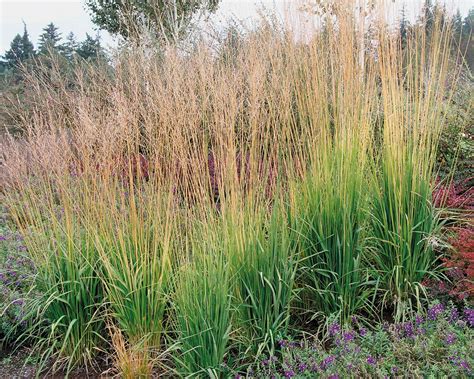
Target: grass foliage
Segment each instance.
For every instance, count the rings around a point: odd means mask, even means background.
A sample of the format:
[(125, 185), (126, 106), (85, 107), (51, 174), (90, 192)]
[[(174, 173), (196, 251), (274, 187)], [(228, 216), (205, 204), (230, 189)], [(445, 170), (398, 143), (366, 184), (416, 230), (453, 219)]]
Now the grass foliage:
[(321, 27), (294, 29), (264, 18), (258, 28), (214, 46), (202, 41), (190, 53), (169, 47), (156, 54), (145, 47), (123, 48), (113, 59), (113, 67), (80, 65), (67, 85), (53, 65), (47, 78), (41, 69), (31, 75), (32, 88), (37, 88), (36, 110), (31, 118), (25, 120), (23, 137), (6, 142), (3, 193), (38, 270), (36, 286), (43, 296), (29, 305), (31, 325), (24, 337), (36, 341), (36, 347), (61, 365), (90, 364), (99, 353), (114, 354), (117, 372), (125, 377), (149, 376), (160, 354), (173, 349), (172, 369), (180, 376), (206, 375), (217, 377), (230, 373), (223, 361), (247, 365), (259, 354), (274, 354), (280, 338), (303, 326), (298, 321), (338, 319), (346, 324), (355, 313), (375, 317), (375, 308), (398, 319), (422, 309), (425, 275), (438, 276), (434, 247), (440, 222), (431, 203), (437, 145), (444, 125), (443, 110), (455, 85), (447, 89), (450, 55), (450, 23), (435, 21), (428, 44), (423, 27), (414, 28), (403, 48), (400, 39), (389, 31), (383, 18), (373, 11), (363, 34), (359, 17), (342, 2), (321, 18)]

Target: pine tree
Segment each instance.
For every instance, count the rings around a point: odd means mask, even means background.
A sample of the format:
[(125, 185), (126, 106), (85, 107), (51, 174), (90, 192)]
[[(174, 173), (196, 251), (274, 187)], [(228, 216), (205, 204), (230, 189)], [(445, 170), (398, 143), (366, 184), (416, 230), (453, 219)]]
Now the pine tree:
[(471, 72), (474, 72), (474, 39), (471, 34), (474, 33), (474, 7), (470, 9), (468, 14), (464, 20), (463, 25), (463, 33), (462, 31), (463, 38), (462, 47), (463, 51), (466, 51), (466, 55), (465, 57), (468, 65), (469, 65)]
[(43, 29), (43, 33), (39, 37), (38, 49), (40, 54), (47, 54), (49, 50), (61, 50), (61, 46), (57, 43), (61, 40), (61, 33), (58, 32), (58, 28), (52, 23), (50, 23)]
[(26, 26), (24, 23), (24, 30), (23, 35), (17, 34), (12, 41), (10, 45), (10, 49), (5, 53), (4, 58), (6, 65), (10, 67), (13, 67), (31, 58), (35, 55), (34, 47), (31, 41), (30, 41)]
[(433, 26), (434, 20), (435, 10), (433, 5), (432, 0), (425, 0), (424, 7), (423, 5), (422, 17), (421, 22), (424, 24), (427, 35), (430, 35)]
[(474, 32), (474, 7), (470, 9), (468, 14), (464, 20), (463, 27), (463, 34), (469, 35)]
[(401, 12), (401, 16), (399, 26), (399, 31), (400, 41), (402, 45), (402, 47), (405, 47), (408, 33), (409, 23), (406, 17), (406, 10), (405, 5), (404, 3)]
[(86, 60), (98, 58), (103, 52), (101, 46), (99, 37), (94, 38), (90, 36), (90, 35), (86, 33), (86, 39), (80, 43), (76, 51), (79, 56)]
[(10, 45), (10, 49), (5, 53), (4, 58), (8, 66), (12, 67), (20, 63), (22, 59), (23, 54), (22, 47), (22, 37), (18, 34), (17, 34), (12, 41)]
[(462, 32), (463, 22), (461, 14), (459, 9), (457, 9), (457, 11), (453, 18), (453, 24), (454, 32), (458, 35)]
[(76, 40), (76, 38), (73, 32), (71, 32), (66, 36), (66, 41), (62, 47), (62, 51), (64, 55), (68, 60), (72, 61), (76, 53), (79, 46), (79, 45)]
[(23, 60), (29, 59), (35, 55), (34, 45), (33, 44), (29, 38), (29, 36), (26, 25), (24, 22), (24, 28), (23, 35), (21, 40), (23, 52)]

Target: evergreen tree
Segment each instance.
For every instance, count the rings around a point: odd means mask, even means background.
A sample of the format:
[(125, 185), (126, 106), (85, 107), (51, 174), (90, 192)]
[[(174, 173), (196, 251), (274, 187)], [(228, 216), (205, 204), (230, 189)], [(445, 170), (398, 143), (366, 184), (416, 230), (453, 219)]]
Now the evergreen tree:
[(66, 42), (64, 43), (62, 47), (62, 51), (64, 55), (68, 60), (72, 61), (76, 53), (79, 46), (79, 45), (76, 40), (76, 38), (73, 32), (71, 32), (67, 35), (66, 40)]
[(61, 50), (62, 47), (58, 44), (61, 39), (61, 33), (58, 32), (58, 28), (52, 23), (50, 23), (44, 28), (42, 33), (39, 38), (38, 49), (40, 54), (47, 54), (49, 50)]
[(26, 25), (24, 22), (24, 29), (21, 41), (22, 45), (23, 53), (23, 59), (25, 60), (30, 58), (34, 56), (35, 54), (34, 46), (30, 39), (29, 40), (29, 36)]
[(473, 27), (474, 29), (474, 7), (469, 10), (468, 14), (464, 20), (463, 27), (463, 34), (470, 35), (473, 31), (474, 33)]
[(435, 10), (433, 5), (432, 0), (425, 0), (425, 2), (422, 11), (421, 20), (420, 20), (422, 24), (424, 24), (427, 35), (430, 35), (433, 25), (435, 18)]
[(14, 38), (10, 44), (10, 49), (5, 53), (4, 58), (6, 62), (9, 66), (14, 66), (20, 63), (22, 59), (21, 59), (23, 55), (22, 46), (22, 37), (18, 33)]
[(458, 35), (462, 32), (463, 24), (463, 22), (460, 11), (458, 8), (457, 11), (453, 18), (453, 26), (455, 34)]
[(84, 59), (88, 60), (97, 58), (101, 56), (103, 52), (102, 46), (101, 46), (99, 37), (94, 38), (90, 36), (90, 35), (86, 33), (86, 39), (80, 43), (76, 51), (79, 56)]
[(17, 65), (33, 57), (35, 53), (33, 45), (29, 38), (27, 30), (26, 25), (24, 25), (23, 35), (17, 34), (12, 41), (10, 45), (10, 49), (4, 54), (5, 63), (7, 66), (12, 67)]
[(468, 14), (464, 20), (462, 33), (463, 39), (461, 46), (462, 50), (466, 52), (465, 57), (466, 61), (470, 68), (471, 72), (474, 72), (474, 38), (472, 38), (472, 33), (474, 33), (474, 7), (470, 9)]
[(399, 24), (399, 31), (400, 41), (402, 45), (402, 47), (405, 47), (408, 33), (409, 25), (409, 23), (406, 17), (406, 10), (405, 5), (404, 3), (401, 12), (401, 16)]

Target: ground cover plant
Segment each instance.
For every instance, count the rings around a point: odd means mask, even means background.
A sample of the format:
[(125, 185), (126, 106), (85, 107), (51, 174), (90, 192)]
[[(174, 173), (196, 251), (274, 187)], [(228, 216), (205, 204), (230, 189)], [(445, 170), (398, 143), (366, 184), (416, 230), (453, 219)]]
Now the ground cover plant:
[(263, 378), (300, 378), (379, 377), (401, 377), (408, 376), (421, 377), (432, 375), (436, 377), (446, 376), (451, 377), (470, 377), (473, 373), (474, 356), (473, 351), (472, 308), (465, 308), (463, 314), (454, 307), (447, 308), (439, 303), (431, 305), (426, 316), (419, 315), (402, 323), (381, 325), (373, 330), (368, 330), (354, 318), (350, 326), (344, 327), (337, 323), (331, 324), (328, 337), (324, 342), (331, 347), (325, 348), (322, 341), (297, 341), (281, 340), (282, 352), (281, 356), (269, 356), (262, 358), (251, 371), (250, 377)]
[(33, 262), (26, 252), (26, 248), (22, 237), (16, 230), (8, 216), (7, 210), (3, 206), (0, 210), (0, 260), (1, 264), (0, 277), (0, 309), (2, 310), (0, 314), (0, 345), (3, 350), (5, 348), (4, 344), (7, 336), (13, 339), (20, 333), (21, 329), (26, 327), (22, 324), (24, 313), (24, 306), (27, 298), (34, 296), (30, 292), (33, 282), (35, 270)]
[[(70, 372), (76, 367), (96, 368), (98, 359), (109, 356), (113, 373), (130, 378), (158, 375), (226, 377), (231, 375), (306, 376), (315, 362), (323, 377), (338, 374), (385, 376), (398, 374), (392, 368), (421, 375), (469, 375), (472, 367), (472, 309), (465, 306), (466, 297), (447, 310), (440, 303), (429, 308), (428, 281), (450, 280), (443, 264), (443, 227), (447, 222), (444, 200), (436, 200), (438, 147), (460, 71), (451, 43), (452, 24), (447, 13), (435, 12), (432, 19), (415, 24), (403, 40), (389, 26), (377, 6), (368, 10), (370, 17), (361, 21), (350, 2), (319, 8), (319, 25), (307, 30), (286, 26), (271, 18), (263, 18), (259, 27), (216, 45), (203, 39), (188, 51), (173, 45), (156, 51), (149, 46), (127, 44), (112, 57), (112, 65), (80, 64), (65, 82), (60, 67), (42, 67), (28, 74), (36, 111), (22, 118), (22, 138), (6, 136), (2, 166), (2, 195), (37, 272), (31, 285), (41, 295), (24, 302), (25, 329), (19, 338), (40, 356), (40, 369)], [(383, 320), (393, 322), (387, 331), (382, 325)], [(459, 321), (448, 317), (462, 311)], [(307, 341), (319, 341), (317, 347), (306, 345)]]

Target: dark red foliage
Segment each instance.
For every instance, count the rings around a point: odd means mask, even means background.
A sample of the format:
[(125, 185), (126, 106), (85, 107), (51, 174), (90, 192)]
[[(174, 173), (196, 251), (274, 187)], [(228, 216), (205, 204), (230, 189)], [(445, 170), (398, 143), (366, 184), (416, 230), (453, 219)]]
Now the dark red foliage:
[(448, 269), (447, 274), (450, 280), (449, 282), (437, 280), (426, 280), (424, 283), (429, 290), (432, 296), (438, 298), (444, 298), (455, 300), (472, 300), (474, 297), (474, 228), (473, 224), (474, 218), (474, 188), (472, 184), (474, 178), (469, 178), (458, 184), (451, 183), (449, 186), (438, 185), (433, 195), (433, 202), (436, 207), (462, 210), (467, 221), (466, 225), (449, 227), (448, 231), (453, 232), (453, 236), (448, 240), (453, 249), (450, 249), (449, 255), (443, 258), (444, 266)]
[(474, 188), (473, 184), (474, 178), (469, 178), (457, 184), (451, 183), (448, 185), (442, 185), (438, 184), (433, 194), (433, 202), (436, 207), (441, 208), (455, 208), (467, 210), (474, 210)]
[(456, 233), (456, 237), (451, 239), (450, 242), (454, 250), (449, 260), (446, 260), (445, 265), (450, 268), (454, 268), (462, 271), (464, 277), (453, 278), (454, 286), (466, 292), (468, 296), (474, 295), (474, 227), (471, 225), (463, 228), (457, 228)]

